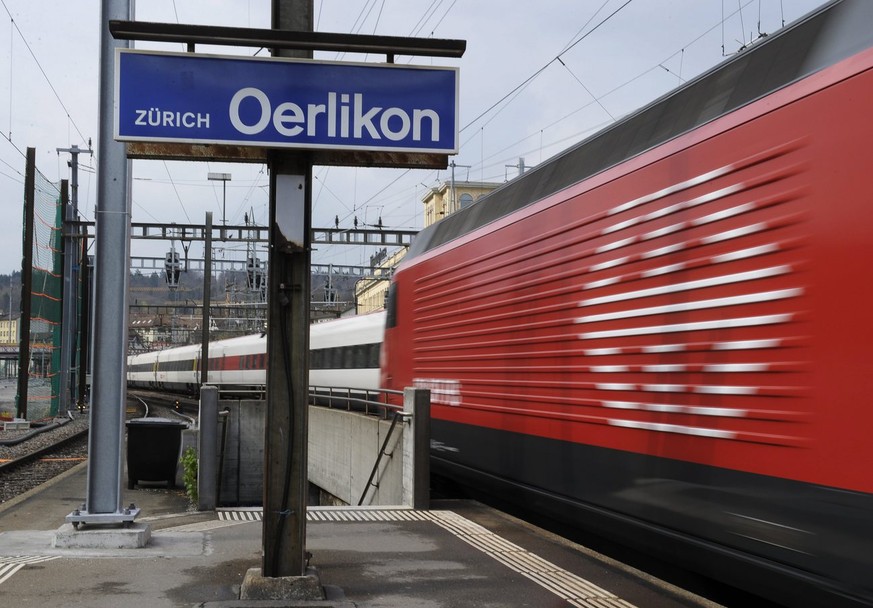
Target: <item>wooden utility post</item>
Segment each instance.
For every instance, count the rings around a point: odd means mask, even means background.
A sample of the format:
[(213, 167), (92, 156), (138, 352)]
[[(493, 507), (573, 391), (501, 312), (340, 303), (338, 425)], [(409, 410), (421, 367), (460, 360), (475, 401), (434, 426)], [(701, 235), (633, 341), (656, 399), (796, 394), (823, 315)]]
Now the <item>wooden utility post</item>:
[[(305, 525), (307, 490), (308, 385), (310, 278), (311, 188), (311, 155), (306, 152), (275, 152), (270, 155), (270, 242), (269, 251), (267, 361), (267, 409), (265, 441), (265, 472), (262, 573), (264, 577), (301, 576), (305, 574)], [(299, 31), (313, 31), (313, 0), (272, 0), (272, 28)], [(273, 51), (274, 56), (311, 58), (311, 52)]]
[(25, 419), (27, 415), (28, 387), (30, 356), (30, 325), (32, 294), (32, 267), (35, 194), (35, 148), (27, 148), (26, 155), (25, 188), (25, 213), (22, 264), (21, 295), (21, 309), (19, 321), (20, 338), (17, 395), (16, 417)]

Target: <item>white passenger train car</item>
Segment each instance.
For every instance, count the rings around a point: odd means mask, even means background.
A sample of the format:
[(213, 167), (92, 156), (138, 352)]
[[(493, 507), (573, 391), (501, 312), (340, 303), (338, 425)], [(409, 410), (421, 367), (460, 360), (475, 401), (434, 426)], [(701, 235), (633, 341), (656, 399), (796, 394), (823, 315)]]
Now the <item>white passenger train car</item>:
[[(310, 328), (310, 382), (311, 386), (375, 389), (379, 386), (379, 360), (386, 313), (380, 312), (313, 324)], [(201, 369), (201, 345), (190, 345), (181, 347), (133, 355), (128, 358), (128, 384), (132, 387), (194, 394), (199, 389)], [(209, 346), (208, 382), (225, 390), (262, 390), (266, 382), (266, 338), (262, 333), (213, 342)]]

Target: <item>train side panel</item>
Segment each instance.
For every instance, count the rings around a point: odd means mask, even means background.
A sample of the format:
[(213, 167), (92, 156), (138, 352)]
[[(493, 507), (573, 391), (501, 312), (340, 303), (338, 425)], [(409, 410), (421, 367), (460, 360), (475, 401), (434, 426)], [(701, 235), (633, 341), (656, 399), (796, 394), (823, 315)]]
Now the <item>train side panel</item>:
[(873, 98), (873, 53), (866, 51), (681, 137), (415, 259), (402, 268), (395, 279), (396, 319), (386, 332), (386, 381), (431, 387), (435, 457), (454, 475), (494, 484), (494, 491), (528, 500), (560, 518), (581, 517), (579, 509), (600, 510), (742, 555), (764, 557), (774, 569), (788, 564), (797, 575), (871, 599), (873, 524), (869, 397), (873, 373), (869, 270), (873, 261), (870, 155), (873, 127), (868, 100)]
[(242, 387), (262, 386), (265, 381), (266, 357), (266, 339), (261, 333), (220, 341), (210, 345), (208, 378), (210, 383), (222, 387)]

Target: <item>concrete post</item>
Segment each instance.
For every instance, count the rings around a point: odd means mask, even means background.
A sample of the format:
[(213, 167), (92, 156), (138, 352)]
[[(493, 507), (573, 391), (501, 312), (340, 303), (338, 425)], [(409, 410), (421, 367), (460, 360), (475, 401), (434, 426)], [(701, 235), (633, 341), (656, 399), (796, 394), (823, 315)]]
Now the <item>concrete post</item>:
[(216, 472), (218, 435), (218, 387), (206, 385), (200, 388), (198, 451), (199, 458), (197, 483), (198, 495), (198, 510), (202, 511), (213, 510), (217, 507), (217, 477)]
[(404, 503), (409, 505), (416, 509), (428, 509), (430, 505), (430, 496), (429, 492), (430, 476), (429, 458), (430, 450), (430, 391), (426, 389), (419, 389), (406, 387), (404, 391), (404, 413), (411, 414), (411, 427), (406, 428), (403, 433), (404, 451)]
[[(267, 362), (267, 416), (264, 457), (263, 576), (273, 578), (303, 576), (306, 571), (305, 548), (307, 481), (309, 329), (309, 314), (311, 295), (310, 264), (312, 169), (311, 155), (305, 152), (272, 151), (268, 165), (270, 173), (270, 241), (268, 293)], [(313, 0), (272, 0), (272, 28), (313, 32)], [(273, 56), (311, 56), (311, 52), (274, 51)]]

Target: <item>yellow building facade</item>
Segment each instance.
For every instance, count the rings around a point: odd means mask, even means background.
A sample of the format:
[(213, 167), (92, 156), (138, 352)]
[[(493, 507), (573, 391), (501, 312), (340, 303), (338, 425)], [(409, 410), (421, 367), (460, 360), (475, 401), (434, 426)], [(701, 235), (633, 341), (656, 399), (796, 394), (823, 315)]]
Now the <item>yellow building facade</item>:
[(440, 186), (432, 188), (423, 196), (422, 200), (424, 207), (424, 227), (428, 227), (444, 217), (469, 206), (483, 196), (496, 188), (499, 184), (484, 182), (455, 181), (457, 182), (444, 182)]
[(19, 323), (19, 319), (0, 318), (0, 345), (8, 346), (13, 345), (18, 345), (19, 341), (18, 329)]
[(373, 269), (373, 277), (360, 280), (355, 288), (356, 314), (366, 314), (385, 309), (388, 288), (393, 270), (406, 254), (406, 248), (402, 248), (395, 251), (389, 256), (377, 267)]

